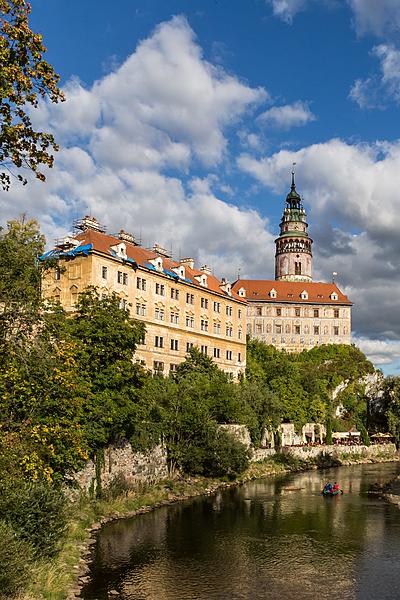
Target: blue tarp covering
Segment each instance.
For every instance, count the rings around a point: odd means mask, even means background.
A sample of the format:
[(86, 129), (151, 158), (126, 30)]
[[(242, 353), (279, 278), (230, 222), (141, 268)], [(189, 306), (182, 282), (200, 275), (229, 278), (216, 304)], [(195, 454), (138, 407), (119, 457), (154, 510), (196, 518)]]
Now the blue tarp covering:
[(144, 267), (145, 266), (150, 269), (152, 270), (156, 270), (156, 268), (150, 263), (144, 263)]
[(123, 259), (125, 260), (123, 261), (125, 261), (137, 266), (137, 262), (133, 259), (127, 257)]
[(84, 244), (86, 245), (81, 245), (74, 248), (66, 252), (64, 252), (58, 249), (53, 249), (45, 253), (38, 258), (42, 261), (50, 258), (73, 257), (77, 255), (82, 254), (86, 256), (88, 255), (93, 246), (92, 244)]

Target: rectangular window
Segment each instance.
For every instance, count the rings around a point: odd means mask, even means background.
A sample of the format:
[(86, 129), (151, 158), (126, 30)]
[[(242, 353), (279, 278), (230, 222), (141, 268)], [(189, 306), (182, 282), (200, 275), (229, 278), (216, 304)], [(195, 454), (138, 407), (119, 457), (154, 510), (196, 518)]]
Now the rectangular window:
[(301, 315), (301, 313), (300, 308), (295, 308), (295, 315), (296, 317), (300, 317)]
[(120, 284), (122, 284), (123, 278), (123, 273), (120, 271), (118, 271), (117, 274), (117, 282)]
[(141, 291), (146, 291), (146, 279), (139, 277), (137, 277), (137, 283), (136, 281), (137, 289), (143, 290)]
[(101, 271), (102, 277), (103, 279), (107, 279), (107, 273), (108, 269), (107, 266), (102, 266)]
[(295, 262), (295, 275), (301, 275), (302, 270), (301, 267), (301, 262)]
[(334, 326), (333, 328), (333, 332), (335, 336), (338, 336), (339, 334), (339, 328), (338, 326)]
[(170, 372), (172, 372), (173, 373), (177, 371), (177, 366), (179, 365), (175, 364), (172, 364), (171, 362), (170, 367)]
[(282, 326), (280, 324), (278, 325), (279, 324), (275, 325), (275, 333), (281, 334), (282, 332)]
[(179, 300), (179, 289), (175, 288), (171, 288), (171, 299)]
[(207, 355), (208, 351), (208, 347), (204, 345), (201, 345), (201, 353), (204, 353), (202, 354)]
[(171, 346), (171, 350), (178, 351), (179, 347), (179, 343), (178, 340), (174, 339), (171, 339), (170, 342)]
[(219, 360), (220, 356), (220, 349), (218, 348), (214, 348), (213, 350), (213, 354), (214, 358), (218, 358)]
[(238, 353), (238, 362), (241, 362), (241, 353)]
[(320, 330), (319, 326), (314, 326), (314, 335), (319, 335)]
[(204, 331), (208, 331), (208, 321), (203, 319), (201, 319), (201, 330)]
[(156, 283), (156, 291), (155, 289), (156, 294), (163, 296), (165, 295), (165, 286), (164, 284)]
[(120, 299), (119, 306), (120, 309), (125, 309), (123, 310), (127, 309), (127, 300), (125, 299)]
[(299, 325), (295, 325), (295, 334), (300, 334), (300, 327)]
[(226, 326), (226, 336), (228, 337), (232, 337), (233, 332), (233, 328), (230, 326)]
[(280, 308), (276, 308), (276, 316), (282, 316), (282, 309)]
[[(61, 278), (61, 271), (60, 267), (57, 266), (55, 269), (55, 280), (60, 280)], [(107, 269), (107, 267), (103, 267), (103, 269)]]
[(186, 352), (189, 352), (190, 349), (194, 347), (193, 346), (194, 344), (190, 342), (187, 342), (186, 345)]
[(156, 307), (158, 308), (155, 308), (155, 318), (158, 320), (164, 321), (165, 315), (164, 309), (160, 308)]
[(232, 306), (226, 306), (226, 316), (232, 316)]
[(213, 305), (214, 311), (215, 312), (220, 313), (221, 306), (219, 302), (214, 302), (214, 307)]
[(208, 299), (202, 297), (201, 300), (201, 308), (206, 309), (208, 309)]
[(186, 303), (191, 304), (193, 305), (194, 303), (194, 295), (189, 293), (186, 293)]
[(262, 332), (262, 325), (263, 324), (257, 323), (255, 328), (256, 332), (256, 333), (261, 334)]
[(186, 316), (186, 327), (190, 327), (193, 328), (194, 326), (194, 317), (190, 316)]
[(128, 285), (128, 275), (127, 273), (123, 273), (123, 283), (124, 285)]
[(158, 374), (162, 374), (164, 370), (164, 363), (160, 361), (154, 361), (153, 363), (153, 367), (154, 373)]
[(179, 314), (175, 312), (171, 312), (170, 319), (171, 323), (175, 324), (179, 324)]
[(232, 352), (231, 350), (227, 350), (226, 353), (226, 360), (232, 360)]
[(218, 323), (214, 323), (213, 330), (215, 335), (216, 334), (220, 334), (221, 332), (221, 325)]
[(238, 318), (241, 319), (242, 315), (242, 310), (240, 309), (238, 309)]
[(164, 346), (164, 341), (162, 336), (155, 336), (155, 347), (159, 348), (163, 348)]
[(315, 309), (313, 310), (314, 318), (319, 318), (319, 309)]
[(339, 309), (334, 309), (334, 318), (339, 318)]
[(241, 339), (242, 337), (242, 330), (240, 329), (238, 329), (238, 339)]

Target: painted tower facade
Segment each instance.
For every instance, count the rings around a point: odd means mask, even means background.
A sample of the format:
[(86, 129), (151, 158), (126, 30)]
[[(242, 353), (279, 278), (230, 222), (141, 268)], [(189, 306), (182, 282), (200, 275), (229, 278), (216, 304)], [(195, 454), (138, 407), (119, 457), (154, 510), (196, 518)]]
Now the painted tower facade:
[(280, 235), (275, 241), (276, 246), (275, 263), (275, 281), (312, 282), (312, 241), (307, 232), (308, 226), (306, 218), (306, 213), (302, 204), (301, 199), (295, 188), (294, 171), (292, 171), (292, 180), (291, 189), (286, 198), (286, 206), (283, 213), (280, 225)]

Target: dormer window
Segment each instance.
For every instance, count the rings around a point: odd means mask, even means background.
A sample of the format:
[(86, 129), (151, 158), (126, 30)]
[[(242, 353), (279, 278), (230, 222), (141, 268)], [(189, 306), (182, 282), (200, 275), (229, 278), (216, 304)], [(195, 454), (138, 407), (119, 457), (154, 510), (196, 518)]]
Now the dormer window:
[(123, 243), (121, 243), (114, 246), (111, 246), (111, 250), (120, 258), (126, 258), (126, 245)]
[(185, 268), (183, 265), (179, 265), (181, 266), (175, 267), (172, 269), (180, 278), (185, 279)]
[(305, 290), (303, 290), (300, 295), (301, 299), (306, 300), (308, 299), (308, 292)]
[(246, 297), (246, 292), (245, 288), (241, 287), (238, 291), (238, 292), (239, 297), (243, 297), (242, 298)]
[(332, 292), (330, 295), (331, 300), (337, 301), (338, 300), (338, 296), (336, 292)]
[(149, 261), (152, 265), (153, 264), (157, 271), (163, 272), (163, 262), (162, 258), (158, 256), (159, 257), (154, 258)]
[(275, 298), (277, 297), (277, 293), (275, 289), (274, 288), (270, 290), (269, 294), (270, 298)]
[(193, 277), (200, 283), (201, 286), (206, 287), (207, 287), (207, 275), (203, 273), (203, 274)]

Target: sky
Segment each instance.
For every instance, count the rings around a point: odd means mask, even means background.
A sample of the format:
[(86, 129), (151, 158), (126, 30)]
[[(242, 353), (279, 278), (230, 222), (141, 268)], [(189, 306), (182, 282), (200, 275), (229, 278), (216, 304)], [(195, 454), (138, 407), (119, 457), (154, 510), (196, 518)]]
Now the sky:
[(353, 302), (353, 340), (384, 373), (400, 375), (400, 234), (400, 0), (119, 0), (112, 9), (105, 0), (32, 0), (31, 28), (43, 34), (48, 60), (55, 67), (68, 100), (56, 106), (44, 101), (31, 115), (36, 128), (53, 132), (61, 148), (44, 184), (32, 179), (25, 188), (15, 183), (9, 192), (0, 192), (0, 223), (24, 212), (38, 219), (50, 245), (70, 230), (72, 221), (90, 212), (111, 232), (124, 228), (150, 247), (156, 242), (172, 250), (175, 257), (189, 255), (211, 266), (218, 277), (274, 278), (274, 243), (290, 182), (291, 165), (296, 162), (296, 184), (307, 211), (313, 245), (315, 281), (329, 281), (335, 271), (337, 283)]

